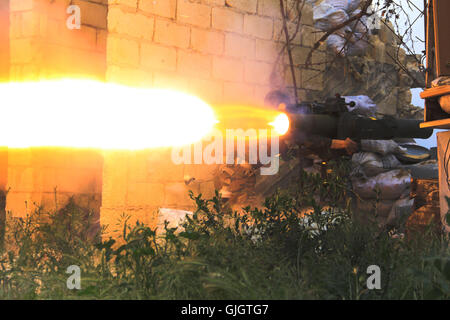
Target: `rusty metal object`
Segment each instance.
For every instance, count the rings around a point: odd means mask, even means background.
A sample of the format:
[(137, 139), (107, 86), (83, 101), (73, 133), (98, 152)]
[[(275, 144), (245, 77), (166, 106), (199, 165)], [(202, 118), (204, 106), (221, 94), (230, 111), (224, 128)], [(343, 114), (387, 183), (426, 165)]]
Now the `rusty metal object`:
[(423, 233), (428, 228), (432, 227), (434, 232), (440, 232), (441, 230), (439, 194), (438, 179), (413, 179), (411, 186), (411, 196), (415, 198), (414, 205), (414, 211), (409, 217), (406, 222), (406, 232), (409, 237), (413, 236), (417, 232)]

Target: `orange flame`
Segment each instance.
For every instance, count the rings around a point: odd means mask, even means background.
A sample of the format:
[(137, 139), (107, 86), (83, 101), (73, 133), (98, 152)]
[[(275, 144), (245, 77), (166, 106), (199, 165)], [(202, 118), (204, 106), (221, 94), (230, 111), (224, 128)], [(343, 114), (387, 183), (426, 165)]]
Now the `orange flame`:
[(20, 148), (24, 147), (47, 146), (111, 149), (141, 149), (184, 145), (196, 142), (209, 133), (217, 122), (213, 111), (210, 106), (198, 98), (185, 93), (163, 89), (154, 89), (134, 88), (88, 80), (55, 80), (51, 81), (6, 83), (0, 84), (1, 114), (3, 120), (0, 129), (0, 146), (16, 147)]

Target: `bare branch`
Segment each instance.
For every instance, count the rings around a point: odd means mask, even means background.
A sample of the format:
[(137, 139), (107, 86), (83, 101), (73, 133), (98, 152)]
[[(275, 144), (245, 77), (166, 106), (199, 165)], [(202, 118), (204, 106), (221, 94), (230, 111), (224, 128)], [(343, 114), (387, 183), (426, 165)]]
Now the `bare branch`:
[(284, 7), (284, 0), (280, 0), (280, 8), (282, 17), (284, 33), (285, 33), (286, 43), (287, 50), (289, 59), (293, 82), (294, 88), (295, 103), (297, 104), (298, 102), (297, 83), (295, 73), (293, 60), (292, 53), (290, 45), (291, 39), (290, 39), (288, 30), (287, 26), (286, 15)]

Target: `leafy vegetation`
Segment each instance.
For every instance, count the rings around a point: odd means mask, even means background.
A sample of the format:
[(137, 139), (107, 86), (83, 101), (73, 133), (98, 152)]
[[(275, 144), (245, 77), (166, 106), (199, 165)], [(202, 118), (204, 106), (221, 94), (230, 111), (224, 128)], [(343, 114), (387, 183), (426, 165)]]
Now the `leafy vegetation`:
[[(391, 232), (367, 220), (356, 219), (350, 204), (351, 195), (338, 163), (325, 179), (317, 175), (304, 173), (290, 190), (280, 191), (266, 199), (264, 209), (245, 208), (244, 213), (230, 211), (217, 194), (212, 200), (190, 194), (197, 207), (180, 228), (171, 228), (167, 223), (164, 230), (156, 230), (140, 223), (129, 225), (126, 218), (123, 222), (123, 233), (120, 239), (106, 239), (90, 235), (92, 213), (79, 208), (72, 202), (59, 212), (47, 212), (42, 207), (23, 219), (8, 219), (0, 265), (0, 299), (7, 299), (429, 299), (448, 299), (450, 295), (450, 258), (447, 238), (434, 232), (431, 226), (427, 232), (411, 235), (405, 238), (393, 237)], [(69, 275), (65, 271), (71, 264), (81, 267), (81, 290), (69, 290), (65, 284)], [(367, 290), (367, 268), (370, 264), (381, 267), (381, 290)]]

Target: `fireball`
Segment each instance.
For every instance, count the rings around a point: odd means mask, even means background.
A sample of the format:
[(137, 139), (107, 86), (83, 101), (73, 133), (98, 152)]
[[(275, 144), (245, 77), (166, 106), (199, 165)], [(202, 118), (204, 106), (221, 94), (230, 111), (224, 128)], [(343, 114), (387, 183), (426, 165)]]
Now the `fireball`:
[(273, 122), (269, 123), (274, 129), (275, 133), (276, 133), (281, 136), (287, 133), (289, 129), (290, 124), (289, 119), (287, 115), (283, 113), (282, 113), (278, 115)]
[(217, 122), (212, 108), (200, 99), (186, 93), (164, 89), (134, 88), (120, 85), (88, 80), (57, 80), (53, 81), (0, 83), (1, 110), (2, 122), (0, 129), (0, 146), (15, 147), (19, 148), (40, 146), (112, 149), (127, 149), (131, 150), (184, 145), (196, 142), (209, 133)]

